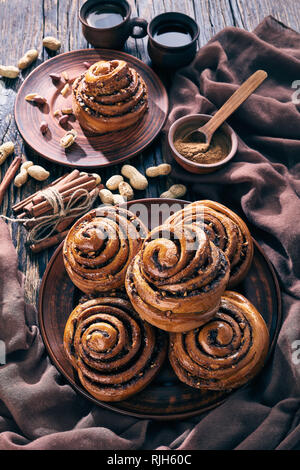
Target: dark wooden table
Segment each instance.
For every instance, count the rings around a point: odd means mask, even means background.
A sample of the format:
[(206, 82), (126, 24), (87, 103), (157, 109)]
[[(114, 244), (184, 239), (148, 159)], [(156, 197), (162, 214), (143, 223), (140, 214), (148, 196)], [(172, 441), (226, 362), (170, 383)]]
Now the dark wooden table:
[[(16, 94), (23, 81), (36, 66), (51, 57), (42, 46), (42, 37), (49, 35), (57, 37), (62, 41), (61, 52), (90, 47), (83, 36), (78, 18), (78, 11), (84, 0), (0, 0), (0, 39), (1, 57), (0, 62), (4, 65), (15, 65), (26, 50), (34, 47), (39, 50), (39, 59), (21, 74), (19, 80), (0, 79), (0, 143), (11, 140), (15, 143), (16, 155), (25, 154), (28, 160), (32, 160), (48, 169), (51, 174), (49, 182), (66, 172), (66, 168), (55, 165), (36, 156), (26, 147), (17, 129), (14, 118), (14, 105)], [(226, 26), (236, 26), (252, 31), (265, 16), (271, 14), (282, 22), (296, 30), (300, 30), (300, 16), (296, 0), (139, 0), (129, 0), (133, 10), (133, 15), (142, 17), (149, 21), (157, 14), (167, 11), (180, 11), (195, 18), (200, 27), (198, 46), (202, 46), (214, 35)], [(19, 267), (25, 274), (25, 297), (28, 302), (36, 303), (42, 275), (54, 249), (50, 249), (36, 256), (25, 247), (26, 233), (25, 229), (17, 224), (9, 222), (12, 237), (19, 256)], [(0, 209), (1, 214), (12, 216), (11, 207), (14, 203), (43, 187), (46, 183), (41, 183), (30, 180), (20, 190), (11, 185)], [(162, 162), (164, 158), (158, 137), (152, 145), (129, 162), (142, 171), (146, 167)], [(124, 51), (137, 57), (146, 63), (151, 64), (147, 52), (147, 38), (135, 40), (131, 38), (127, 41)], [(138, 197), (157, 197), (173, 183), (169, 177), (151, 180), (147, 191), (139, 192)], [(111, 174), (119, 173), (119, 167), (113, 166), (100, 172), (104, 183)], [(9, 158), (0, 168), (2, 178), (11, 160)], [(193, 198), (188, 193), (186, 199)]]

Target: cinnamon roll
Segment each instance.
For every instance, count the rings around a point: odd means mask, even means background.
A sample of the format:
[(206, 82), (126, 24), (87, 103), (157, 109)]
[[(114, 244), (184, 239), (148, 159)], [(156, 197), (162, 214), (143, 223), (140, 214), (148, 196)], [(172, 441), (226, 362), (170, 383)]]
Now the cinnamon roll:
[(208, 200), (201, 200), (190, 204), (167, 219), (165, 223), (179, 224), (183, 225), (196, 222), (202, 227), (209, 237), (211, 241), (223, 251), (229, 259), (230, 265), (230, 275), (228, 284), (228, 288), (233, 288), (243, 280), (248, 272), (252, 262), (254, 250), (252, 237), (246, 224), (238, 215), (220, 203)]
[(67, 272), (73, 283), (83, 292), (87, 294), (95, 294), (103, 292), (109, 292), (124, 287), (125, 276), (128, 265), (140, 248), (148, 233), (147, 229), (140, 219), (126, 209), (115, 206), (104, 206), (91, 211), (79, 219), (70, 229), (64, 241), (63, 254), (64, 264)]
[(220, 298), (224, 291), (229, 277), (229, 263), (225, 254), (215, 245), (210, 241), (204, 231), (195, 224), (189, 224), (182, 231), (180, 226), (173, 226), (163, 225), (152, 230), (144, 242), (140, 251), (133, 259), (128, 268), (125, 283), (127, 293), (135, 309), (143, 319), (155, 326), (164, 330), (174, 332), (180, 332), (190, 330), (208, 321), (219, 307)]
[(83, 74), (75, 80), (72, 89), (73, 112), (82, 127), (92, 132), (101, 134), (109, 132), (121, 130), (131, 126), (139, 120), (147, 110), (148, 104), (148, 100), (147, 87), (143, 79), (135, 69), (128, 66), (126, 62), (122, 60), (117, 60), (107, 61), (101, 60), (93, 65)]
[(231, 291), (226, 291), (222, 297), (220, 306), (216, 314), (206, 324), (184, 334), (175, 333), (170, 334), (169, 358), (172, 368), (181, 381), (192, 387), (204, 389), (230, 391), (244, 385), (254, 377), (263, 366), (267, 355), (269, 344), (269, 335), (267, 327), (263, 318), (253, 305), (241, 294)]
[(66, 355), (71, 364), (77, 372), (79, 380), (84, 388), (94, 397), (99, 400), (109, 402), (124, 400), (140, 391), (150, 383), (159, 371), (167, 354), (167, 338), (165, 333), (142, 321), (132, 307), (129, 301), (125, 299), (104, 297), (94, 299), (78, 305), (71, 313), (65, 326), (63, 342)]

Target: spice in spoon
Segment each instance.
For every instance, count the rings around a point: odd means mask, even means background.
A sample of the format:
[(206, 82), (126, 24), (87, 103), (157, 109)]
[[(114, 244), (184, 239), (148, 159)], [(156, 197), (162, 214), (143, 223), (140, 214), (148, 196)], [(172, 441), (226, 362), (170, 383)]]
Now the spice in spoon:
[(204, 164), (211, 164), (216, 163), (226, 158), (230, 150), (231, 145), (230, 140), (226, 134), (222, 130), (218, 129), (213, 135), (209, 147), (204, 143), (191, 140), (186, 140), (180, 137), (174, 139), (174, 145), (177, 151), (184, 157), (194, 162)]

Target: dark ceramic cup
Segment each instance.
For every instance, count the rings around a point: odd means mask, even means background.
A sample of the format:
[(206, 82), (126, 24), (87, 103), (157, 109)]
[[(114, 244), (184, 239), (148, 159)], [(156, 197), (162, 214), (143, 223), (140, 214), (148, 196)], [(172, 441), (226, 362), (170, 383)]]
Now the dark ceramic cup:
[[(160, 68), (168, 69), (172, 68), (174, 69), (185, 66), (191, 62), (196, 54), (197, 46), (197, 41), (199, 34), (199, 28), (196, 22), (189, 16), (178, 12), (167, 12), (154, 17), (149, 24), (147, 29), (148, 35), (148, 46), (147, 44), (148, 53), (154, 65)], [(172, 31), (181, 30), (186, 32), (189, 38), (189, 40), (184, 44), (176, 43), (176, 34), (173, 44), (170, 40), (167, 44), (163, 44), (159, 39), (159, 31), (165, 30)]]
[[(79, 19), (82, 25), (82, 31), (84, 36), (89, 43), (95, 47), (109, 49), (122, 49), (129, 36), (136, 38), (141, 38), (147, 36), (147, 21), (141, 18), (131, 18), (132, 8), (126, 0), (87, 0), (82, 6), (79, 13)], [(88, 20), (90, 13), (95, 7), (104, 7), (112, 10), (123, 18), (120, 23), (113, 26), (105, 27), (96, 27), (88, 23)], [(139, 32), (134, 30), (135, 27), (139, 27)]]

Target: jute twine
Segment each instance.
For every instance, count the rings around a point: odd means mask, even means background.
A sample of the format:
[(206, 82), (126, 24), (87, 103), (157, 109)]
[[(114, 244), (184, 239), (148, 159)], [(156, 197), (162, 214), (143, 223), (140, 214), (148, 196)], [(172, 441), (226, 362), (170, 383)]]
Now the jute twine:
[(29, 222), (35, 222), (35, 225), (28, 231), (28, 244), (34, 244), (40, 242), (50, 237), (55, 231), (59, 223), (67, 217), (78, 216), (82, 215), (88, 211), (92, 206), (97, 196), (97, 191), (95, 194), (91, 194), (88, 190), (82, 188), (75, 190), (66, 204), (65, 204), (62, 195), (54, 188), (49, 188), (44, 190), (40, 193), (53, 209), (52, 214), (37, 217), (17, 219), (12, 218), (2, 215), (0, 217), (12, 222), (22, 223)]

